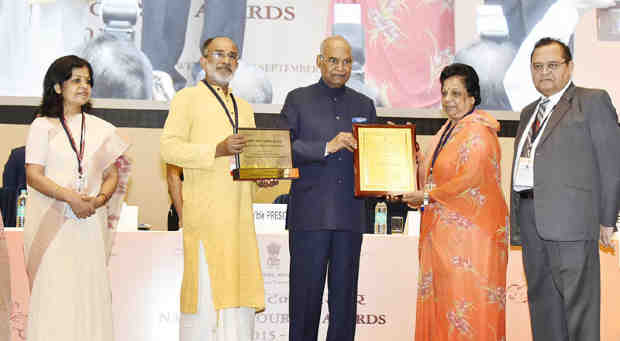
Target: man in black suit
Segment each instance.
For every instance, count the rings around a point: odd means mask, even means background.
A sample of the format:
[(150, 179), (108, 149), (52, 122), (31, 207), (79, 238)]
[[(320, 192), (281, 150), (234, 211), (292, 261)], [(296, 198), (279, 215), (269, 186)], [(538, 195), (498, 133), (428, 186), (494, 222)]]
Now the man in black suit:
[(17, 148), (12, 149), (3, 171), (3, 176), (2, 199), (0, 203), (0, 208), (2, 211), (4, 226), (16, 226), (16, 199), (22, 189), (26, 189), (25, 158), (25, 145)]
[(515, 142), (511, 198), (511, 241), (513, 245), (523, 244), (523, 259), (528, 287), (528, 300), (534, 341), (587, 340), (600, 340), (600, 276), (599, 241), (605, 247), (611, 247), (611, 236), (614, 230), (620, 201), (620, 132), (616, 111), (606, 91), (576, 87), (571, 81), (573, 63), (570, 51), (563, 42), (547, 37), (537, 42), (531, 56), (531, 71), (534, 85), (542, 97), (523, 109)]
[(345, 86), (350, 76), (353, 62), (349, 43), (339, 35), (324, 40), (316, 60), (322, 76), (318, 83), (291, 91), (287, 96), (280, 116), (291, 131), (294, 166), (300, 169), (300, 178), (293, 182), (291, 187), (287, 215), (287, 226), (289, 230), (290, 272), (290, 293), (289, 310), (290, 316), (289, 341), (317, 340), (324, 286), (327, 272), (328, 282), (329, 326), (327, 336), (328, 341), (353, 341), (355, 336), (357, 287), (362, 236), (365, 226), (362, 221), (364, 201), (354, 198), (353, 153), (358, 144), (352, 134), (352, 123), (374, 123), (377, 113), (371, 99)]
[(4, 167), (3, 174), (3, 188), (13, 188), (17, 194), (22, 189), (26, 189), (25, 159), (25, 145), (17, 148), (12, 149), (8, 159)]

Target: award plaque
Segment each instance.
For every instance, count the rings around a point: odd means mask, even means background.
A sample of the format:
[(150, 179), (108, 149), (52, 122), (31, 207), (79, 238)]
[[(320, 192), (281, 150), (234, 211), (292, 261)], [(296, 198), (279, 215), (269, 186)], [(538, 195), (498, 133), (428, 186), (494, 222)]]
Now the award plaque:
[(416, 145), (415, 125), (353, 124), (353, 131), (358, 143), (358, 147), (354, 153), (355, 191), (355, 197), (380, 197), (395, 192), (409, 192), (417, 190), (417, 171), (415, 159)]
[(284, 179), (295, 179), (299, 177), (299, 173), (298, 169), (292, 167), (292, 154), (290, 136), (290, 131), (285, 129), (268, 129), (246, 128), (239, 128), (238, 133), (246, 138), (247, 142), (242, 153), (235, 155), (236, 169), (232, 170), (234, 180)]

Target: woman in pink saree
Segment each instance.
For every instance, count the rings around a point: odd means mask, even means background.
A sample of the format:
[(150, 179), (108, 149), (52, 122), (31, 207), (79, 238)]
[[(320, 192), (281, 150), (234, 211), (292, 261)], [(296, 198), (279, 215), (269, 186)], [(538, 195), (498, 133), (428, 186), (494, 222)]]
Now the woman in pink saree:
[(89, 62), (75, 56), (66, 56), (58, 59), (50, 66), (45, 77), (43, 98), (38, 115), (31, 125), (26, 146), (26, 170), (28, 189), (27, 214), (24, 232), (25, 261), (31, 289), (30, 308), (26, 340), (107, 341), (114, 339), (110, 286), (107, 265), (122, 200), (126, 192), (130, 164), (124, 154), (129, 147), (118, 135), (114, 126), (94, 116), (89, 115), (93, 72)]

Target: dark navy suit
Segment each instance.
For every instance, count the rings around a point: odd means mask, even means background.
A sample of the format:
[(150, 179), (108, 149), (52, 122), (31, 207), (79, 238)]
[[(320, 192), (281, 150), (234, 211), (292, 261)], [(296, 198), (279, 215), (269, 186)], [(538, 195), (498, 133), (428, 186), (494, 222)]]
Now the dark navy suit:
[(8, 159), (4, 167), (3, 174), (3, 187), (8, 188), (13, 188), (18, 194), (21, 189), (26, 189), (25, 155), (25, 145), (17, 148), (12, 149)]
[(0, 208), (2, 212), (3, 220), (5, 226), (16, 226), (16, 199), (21, 189), (26, 189), (25, 155), (25, 145), (17, 148), (12, 149), (9, 157), (4, 167), (3, 174), (3, 186), (0, 198)]
[(364, 215), (364, 201), (354, 197), (353, 153), (343, 149), (335, 153), (325, 156), (326, 144), (340, 132), (352, 132), (352, 123), (375, 123), (376, 111), (371, 99), (347, 87), (329, 88), (322, 80), (310, 86), (296, 89), (288, 94), (281, 113), (284, 124), (291, 130), (294, 167), (300, 168), (300, 178), (292, 182), (287, 213), (287, 226), (289, 230), (290, 272), (290, 295), (289, 306), (290, 318), (289, 341), (317, 340), (323, 292), (327, 272), (328, 282), (329, 327), (327, 341), (353, 341), (355, 333), (357, 285), (362, 234), (365, 230)]

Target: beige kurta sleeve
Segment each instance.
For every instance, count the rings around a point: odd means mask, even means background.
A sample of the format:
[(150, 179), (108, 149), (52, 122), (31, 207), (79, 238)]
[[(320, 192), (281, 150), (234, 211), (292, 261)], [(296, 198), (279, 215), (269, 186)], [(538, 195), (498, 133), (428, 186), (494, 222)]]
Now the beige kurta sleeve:
[(216, 143), (203, 144), (190, 142), (190, 136), (192, 127), (194, 120), (195, 110), (192, 109), (194, 96), (191, 95), (194, 88), (186, 88), (177, 94), (171, 102), (169, 113), (165, 123), (162, 135), (160, 140), (161, 146), (161, 156), (164, 162), (179, 166), (183, 168), (196, 169), (205, 169), (213, 167), (215, 158)]

